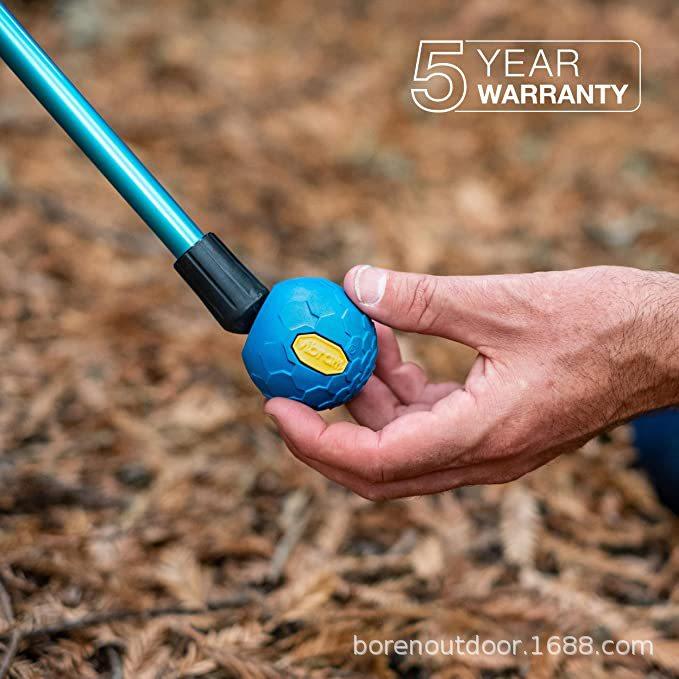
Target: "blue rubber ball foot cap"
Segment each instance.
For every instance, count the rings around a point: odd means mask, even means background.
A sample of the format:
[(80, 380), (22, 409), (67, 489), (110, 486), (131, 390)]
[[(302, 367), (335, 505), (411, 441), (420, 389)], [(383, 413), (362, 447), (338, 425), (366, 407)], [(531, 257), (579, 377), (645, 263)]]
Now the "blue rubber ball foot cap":
[(245, 365), (253, 381), (266, 398), (283, 397), (300, 401), (317, 410), (334, 408), (351, 400), (360, 392), (374, 371), (377, 353), (377, 340), (373, 322), (354, 305), (340, 286), (326, 279), (314, 278), (297, 278), (278, 283), (272, 289), (259, 312), (251, 329), (242, 354)]

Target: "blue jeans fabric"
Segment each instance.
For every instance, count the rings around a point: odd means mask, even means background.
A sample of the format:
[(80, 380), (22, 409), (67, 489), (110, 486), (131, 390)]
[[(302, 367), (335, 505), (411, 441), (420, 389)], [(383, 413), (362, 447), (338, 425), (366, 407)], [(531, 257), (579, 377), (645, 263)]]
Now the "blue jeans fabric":
[(679, 515), (679, 409), (668, 409), (653, 412), (638, 418), (631, 423), (633, 434), (634, 442), (639, 454), (639, 465), (645, 470), (654, 486), (661, 501)]

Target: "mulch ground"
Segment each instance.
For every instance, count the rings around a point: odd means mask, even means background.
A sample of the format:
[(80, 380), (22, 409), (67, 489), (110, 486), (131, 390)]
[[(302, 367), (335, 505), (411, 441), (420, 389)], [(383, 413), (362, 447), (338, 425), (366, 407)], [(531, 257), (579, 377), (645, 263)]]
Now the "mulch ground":
[[(23, 679), (78, 677), (530, 677), (679, 677), (679, 530), (634, 465), (634, 452), (623, 428), (509, 486), (470, 488), (431, 498), (373, 504), (351, 495), (294, 461), (264, 421), (260, 399), (240, 363), (241, 338), (223, 333), (172, 270), (168, 254), (5, 69), (0, 69), (0, 636), (0, 674)], [(674, 2), (434, 2), (333, 0), (325, 3), (268, 0), (24, 1), (9, 4), (206, 230), (216, 231), (268, 282), (300, 274), (340, 278), (352, 264), (366, 262), (437, 273), (501, 273), (612, 263), (679, 270), (679, 137), (676, 133), (679, 13)], [(422, 113), (408, 99), (417, 43), (422, 38), (498, 38), (635, 38), (644, 48), (644, 104), (632, 115), (439, 115)], [(353, 635), (368, 639), (444, 639), (476, 636), (497, 640), (570, 635), (655, 642), (653, 657), (584, 655), (417, 657), (352, 655)], [(461, 378), (473, 358), (467, 349), (429, 339), (403, 338), (405, 351), (439, 378)]]

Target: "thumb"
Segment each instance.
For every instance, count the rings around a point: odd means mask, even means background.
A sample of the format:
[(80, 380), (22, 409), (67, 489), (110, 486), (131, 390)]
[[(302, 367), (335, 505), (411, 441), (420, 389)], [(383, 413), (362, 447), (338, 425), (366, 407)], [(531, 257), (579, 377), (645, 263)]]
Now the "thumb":
[(405, 331), (442, 336), (475, 347), (483, 343), (484, 327), (489, 319), (484, 310), (483, 277), (448, 277), (392, 271), (366, 265), (353, 267), (346, 275), (344, 282), (345, 291), (355, 304), (370, 317), (390, 327)]

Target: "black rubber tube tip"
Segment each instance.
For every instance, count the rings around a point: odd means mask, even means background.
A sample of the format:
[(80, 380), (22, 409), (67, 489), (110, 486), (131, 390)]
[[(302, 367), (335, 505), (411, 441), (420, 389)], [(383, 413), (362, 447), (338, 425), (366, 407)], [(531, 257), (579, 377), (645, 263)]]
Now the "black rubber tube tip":
[(244, 334), (248, 333), (269, 291), (248, 268), (243, 265), (238, 259), (214, 233), (208, 233), (202, 239), (176, 260), (174, 267), (181, 276), (187, 282), (223, 328), (232, 333)]

